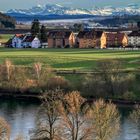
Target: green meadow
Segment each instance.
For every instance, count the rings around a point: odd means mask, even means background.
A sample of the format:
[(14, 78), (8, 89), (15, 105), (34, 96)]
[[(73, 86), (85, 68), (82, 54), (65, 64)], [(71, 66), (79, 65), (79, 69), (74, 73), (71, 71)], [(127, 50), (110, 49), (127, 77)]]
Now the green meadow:
[(85, 49), (24, 49), (4, 48), (0, 48), (0, 63), (2, 63), (7, 59), (11, 60), (14, 64), (18, 65), (29, 66), (36, 62), (40, 62), (44, 64), (45, 65), (49, 65), (56, 69), (63, 70), (91, 70), (95, 68), (97, 63), (98, 62), (104, 60), (118, 60), (122, 62), (123, 62), (124, 69), (129, 70), (133, 70), (140, 69), (140, 50), (105, 50)]
[(11, 34), (0, 34), (0, 42), (3, 43), (7, 42), (7, 41), (12, 37), (14, 36)]

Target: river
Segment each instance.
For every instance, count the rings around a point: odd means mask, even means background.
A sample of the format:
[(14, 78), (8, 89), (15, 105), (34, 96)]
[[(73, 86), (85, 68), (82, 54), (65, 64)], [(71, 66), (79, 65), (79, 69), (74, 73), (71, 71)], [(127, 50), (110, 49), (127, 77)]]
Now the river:
[[(15, 140), (13, 139), (17, 136), (16, 135), (20, 134), (24, 136), (26, 140), (29, 140), (28, 134), (30, 129), (34, 128), (35, 124), (35, 118), (37, 110), (39, 106), (39, 104), (37, 103), (31, 103), (23, 101), (19, 101), (13, 100), (9, 101), (0, 99), (0, 116), (4, 117), (8, 122), (11, 126), (11, 140)], [(129, 112), (132, 110), (132, 107), (124, 107), (120, 106), (119, 109), (121, 113), (122, 117), (121, 130), (120, 136), (115, 140), (140, 140), (140, 128), (139, 128), (129, 120), (127, 119), (128, 117)]]

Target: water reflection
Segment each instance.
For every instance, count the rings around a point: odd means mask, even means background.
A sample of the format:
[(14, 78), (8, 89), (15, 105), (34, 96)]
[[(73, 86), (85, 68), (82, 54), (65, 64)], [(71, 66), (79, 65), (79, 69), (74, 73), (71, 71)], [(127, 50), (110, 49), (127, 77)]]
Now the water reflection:
[(0, 116), (4, 117), (8, 122), (11, 126), (11, 138), (12, 140), (17, 136), (15, 135), (21, 134), (27, 137), (26, 138), (26, 139), (30, 139), (26, 136), (28, 136), (28, 130), (31, 130), (29, 129), (34, 128), (35, 122), (34, 122), (37, 109), (39, 105), (38, 104), (34, 104), (23, 102), (19, 102), (13, 101), (15, 100), (8, 102), (10, 101), (4, 101), (0, 100)]
[[(35, 103), (24, 102), (12, 100), (11, 101), (3, 100), (0, 99), (0, 116), (4, 117), (8, 122), (11, 126), (11, 140), (13, 140), (14, 139), (16, 135), (21, 134), (25, 136), (27, 140), (29, 139), (28, 134), (29, 130), (35, 126), (35, 117), (37, 110), (37, 109), (39, 106), (39, 104)], [(132, 111), (132, 108), (128, 107), (119, 107), (119, 109), (122, 115), (121, 133), (120, 134), (116, 140), (140, 140), (140, 124), (137, 125), (133, 123), (129, 120), (128, 119), (129, 112)]]

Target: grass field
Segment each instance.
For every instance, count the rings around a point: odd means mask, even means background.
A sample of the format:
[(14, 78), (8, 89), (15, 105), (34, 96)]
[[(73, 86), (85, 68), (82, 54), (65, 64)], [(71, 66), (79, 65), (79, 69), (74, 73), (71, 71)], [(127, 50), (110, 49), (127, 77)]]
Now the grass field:
[(7, 42), (13, 35), (9, 34), (0, 34), (0, 42), (3, 43)]
[(33, 64), (35, 62), (40, 62), (46, 64), (48, 64), (54, 68), (59, 69), (65, 69), (70, 70), (74, 69), (83, 70), (90, 70), (94, 67), (96, 66), (96, 62), (103, 60), (109, 60), (116, 59), (120, 61), (124, 62), (124, 68), (127, 69), (133, 70), (136, 69), (140, 69), (140, 50), (133, 51), (123, 50), (104, 50), (84, 49), (18, 49), (0, 48), (0, 63), (3, 63), (5, 59), (7, 59), (11, 60), (14, 64), (19, 65), (24, 65), (29, 66)]

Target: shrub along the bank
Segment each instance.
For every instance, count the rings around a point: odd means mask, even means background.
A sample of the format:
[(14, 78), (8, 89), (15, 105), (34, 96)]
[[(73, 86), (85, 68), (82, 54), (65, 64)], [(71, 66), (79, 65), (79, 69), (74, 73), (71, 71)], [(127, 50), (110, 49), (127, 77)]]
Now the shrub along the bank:
[(44, 92), (49, 89), (58, 88), (58, 87), (60, 88), (67, 89), (69, 85), (68, 81), (66, 81), (63, 77), (57, 76), (56, 76), (51, 67), (47, 66), (44, 66), (40, 63), (36, 63), (31, 67), (15, 66), (11, 61), (7, 60), (2, 64), (0, 66), (0, 89), (1, 91), (17, 93), (36, 93), (38, 94)]
[[(134, 89), (134, 84), (136, 83), (136, 79), (134, 74), (124, 73), (122, 71), (123, 68), (121, 63), (119, 61), (113, 60), (111, 61), (104, 61), (98, 62), (96, 70), (100, 73), (96, 74), (92, 74), (85, 76), (85, 81), (83, 82), (82, 91), (84, 93), (85, 93), (84, 95), (89, 97), (104, 97), (123, 98), (128, 99), (135, 98), (135, 94), (133, 93)], [(87, 92), (88, 94), (87, 96), (86, 94)]]

